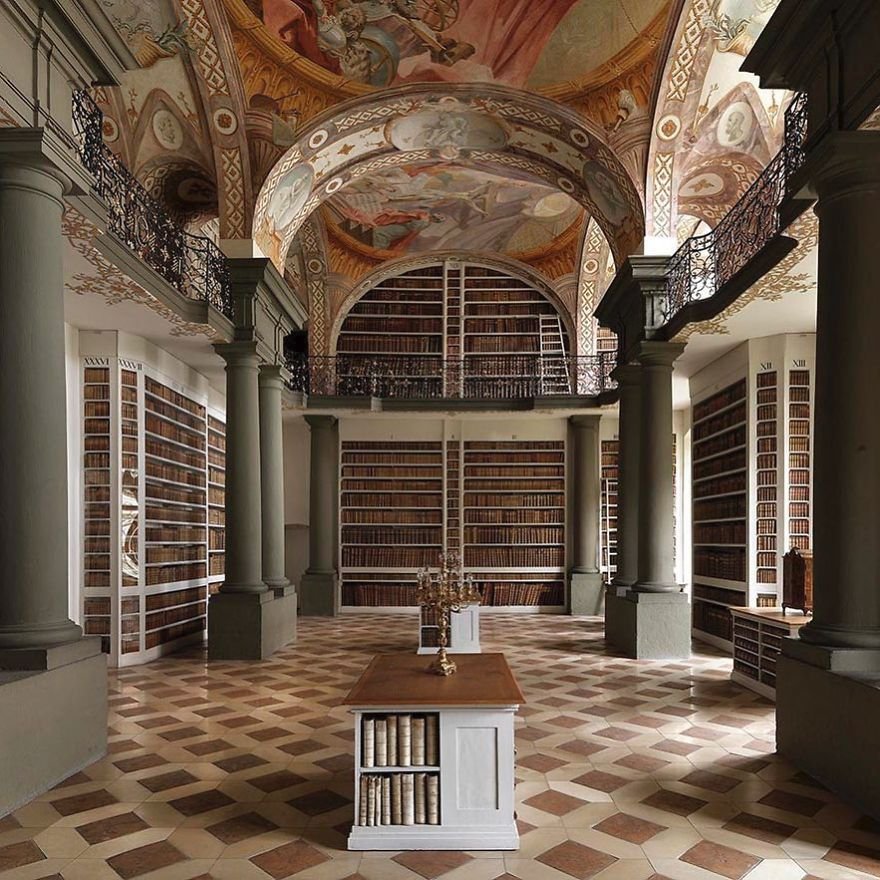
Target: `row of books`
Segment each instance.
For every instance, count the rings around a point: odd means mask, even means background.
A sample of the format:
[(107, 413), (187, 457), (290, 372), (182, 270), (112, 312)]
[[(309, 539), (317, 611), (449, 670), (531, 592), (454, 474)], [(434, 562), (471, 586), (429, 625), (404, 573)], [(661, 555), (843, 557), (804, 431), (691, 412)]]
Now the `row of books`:
[(205, 600), (193, 604), (155, 612), (145, 615), (145, 629), (149, 631), (191, 620), (205, 615), (207, 610), (207, 604)]
[(740, 447), (745, 445), (747, 440), (746, 426), (741, 426), (733, 430), (730, 430), (721, 435), (716, 436), (700, 442), (695, 442), (693, 446), (693, 457), (695, 462), (707, 457)]
[(405, 336), (399, 335), (383, 335), (379, 333), (367, 335), (348, 335), (343, 330), (339, 336), (337, 347), (337, 355), (354, 354), (434, 354), (442, 356), (442, 336), (438, 334), (432, 335)]
[(151, 458), (147, 458), (145, 464), (145, 471), (147, 475), (172, 482), (185, 484), (191, 486), (204, 487), (206, 483), (206, 473), (201, 470), (197, 471), (179, 467), (169, 464), (163, 463)]
[(506, 450), (502, 453), (503, 461), (499, 463), (499, 454), (495, 452), (482, 452), (472, 451), (469, 446), (466, 456), (466, 464), (482, 464), (501, 463), (510, 465), (519, 464), (528, 466), (534, 464), (558, 464), (564, 462), (564, 453), (560, 451), (537, 451), (519, 452)]
[(727, 548), (713, 548), (699, 547), (694, 549), (693, 560), (694, 575), (737, 581), (744, 581), (746, 577), (746, 562), (744, 550)]
[(694, 406), (693, 411), (693, 419), (695, 423), (739, 400), (745, 399), (746, 393), (746, 380), (742, 379), (707, 398)]
[(746, 417), (746, 406), (744, 402), (696, 425), (693, 430), (693, 438), (695, 442), (723, 432), (745, 421)]
[(146, 564), (184, 562), (203, 562), (206, 558), (206, 548), (203, 542), (198, 544), (171, 544), (164, 546), (150, 546), (146, 548)]
[(171, 422), (156, 414), (147, 412), (145, 422), (145, 430), (149, 433), (200, 451), (204, 451), (206, 444), (206, 437), (203, 431), (198, 432)]
[(438, 509), (411, 510), (365, 509), (344, 509), (341, 514), (342, 525), (401, 525), (405, 524), (442, 525), (442, 510)]
[(145, 401), (145, 408), (147, 413), (154, 413), (166, 420), (200, 433), (205, 431), (205, 422), (203, 418), (157, 399), (147, 394)]
[(147, 519), (168, 523), (194, 523), (203, 524), (205, 520), (205, 507), (188, 508), (179, 506), (165, 506), (153, 503), (148, 500), (145, 505), (145, 514)]
[(564, 464), (518, 463), (503, 462), (491, 465), (470, 463), (471, 456), (468, 456), (468, 463), (465, 467), (465, 478), (484, 477), (499, 477), (503, 478), (518, 477), (553, 477), (564, 478), (565, 474)]
[(494, 509), (482, 509), (478, 507), (468, 508), (465, 514), (465, 523), (469, 525), (491, 524), (520, 525), (534, 524), (541, 525), (562, 525), (564, 521), (564, 511), (561, 507), (548, 510), (511, 508), (502, 510)]
[(342, 593), (342, 602), (343, 606), (368, 607), (394, 607), (413, 606), (417, 604), (417, 597), (415, 580), (411, 583), (365, 583), (361, 580), (351, 581), (343, 574)]
[(150, 612), (191, 604), (202, 601), (205, 597), (205, 590), (203, 586), (180, 589), (164, 593), (158, 593), (145, 597), (145, 611)]
[(699, 524), (694, 526), (693, 533), (693, 541), (698, 544), (744, 544), (746, 540), (746, 523), (718, 523), (716, 524)]
[(746, 518), (746, 500), (744, 495), (721, 499), (714, 499), (706, 501), (698, 501), (694, 503), (693, 512), (694, 521), (741, 518)]
[(201, 542), (205, 540), (206, 532), (205, 527), (199, 527), (187, 526), (183, 527), (167, 526), (152, 526), (148, 525), (145, 531), (147, 541), (154, 542), (161, 542), (184, 541)]
[(386, 715), (365, 716), (362, 723), (361, 764), (365, 768), (378, 767), (438, 766), (439, 762), (439, 718), (437, 714), (416, 715), (402, 713)]
[(436, 546), (426, 547), (344, 546), (342, 550), (342, 563), (343, 567), (370, 568), (378, 567), (397, 568), (416, 568), (436, 565), (438, 552), (443, 548), (439, 542)]
[(564, 584), (559, 582), (522, 583), (511, 582), (480, 582), (478, 586), (482, 595), (482, 606), (560, 606), (564, 604), (565, 598)]
[(745, 492), (747, 488), (746, 472), (705, 480), (694, 485), (694, 498), (699, 498), (711, 496)]
[(373, 479), (369, 480), (357, 479), (343, 479), (343, 491), (349, 492), (362, 491), (376, 492), (387, 491), (395, 492), (400, 491), (418, 492), (416, 491), (438, 492), (442, 491), (442, 479), (430, 480), (402, 476), (395, 479)]
[(341, 507), (376, 508), (438, 508), (441, 497), (440, 492), (435, 493), (413, 494), (406, 492), (359, 492), (343, 491), (341, 495)]
[(171, 403), (178, 407), (187, 411), (192, 414), (204, 419), (206, 412), (204, 405), (197, 403), (184, 395), (177, 392), (149, 376), (145, 376), (145, 391), (154, 396)]
[(205, 562), (200, 563), (163, 565), (146, 569), (146, 585), (153, 585), (201, 579), (207, 576), (207, 571)]
[(564, 542), (564, 530), (562, 526), (551, 526), (535, 527), (512, 524), (502, 527), (477, 527), (471, 526), (465, 529), (465, 542), (471, 544), (498, 544), (521, 545), (544, 544), (560, 544)]
[(464, 565), (476, 567), (551, 568), (563, 567), (565, 563), (565, 552), (563, 547), (507, 546), (503, 547), (471, 546), (465, 548)]
[(206, 499), (205, 490), (195, 490), (162, 483), (147, 481), (146, 488), (146, 497), (151, 500), (160, 501), (169, 501), (196, 506), (204, 506)]
[(342, 531), (342, 542), (349, 546), (376, 545), (442, 545), (443, 541), (442, 530), (439, 526), (435, 528), (409, 527), (396, 529), (382, 526), (366, 525), (361, 524), (357, 526), (343, 526)]
[(547, 492), (513, 492), (502, 494), (495, 492), (485, 492), (465, 491), (464, 502), (465, 507), (482, 508), (492, 507), (511, 508), (531, 508), (554, 507), (563, 508), (565, 504), (565, 496), (563, 491), (553, 493)]
[(373, 477), (398, 478), (442, 478), (444, 473), (439, 460), (436, 465), (426, 466), (429, 462), (420, 462), (416, 467), (388, 463), (365, 465), (347, 464), (347, 456), (343, 457), (342, 478)]

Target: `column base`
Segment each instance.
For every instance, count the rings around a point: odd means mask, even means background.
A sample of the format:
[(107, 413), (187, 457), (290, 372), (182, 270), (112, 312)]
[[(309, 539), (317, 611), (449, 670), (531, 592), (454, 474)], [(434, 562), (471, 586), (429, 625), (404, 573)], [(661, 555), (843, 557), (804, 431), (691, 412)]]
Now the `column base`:
[[(877, 773), (877, 731), (880, 726), (880, 652), (856, 652), (806, 646), (796, 640), (785, 639), (776, 668), (777, 751), (788, 760), (864, 813), (880, 819), (880, 777)], [(854, 654), (871, 655), (857, 658)]]
[(0, 651), (0, 768), (0, 816), (7, 814), (105, 755), (107, 750), (107, 663), (98, 638), (84, 638), (68, 644), (45, 648), (7, 649)]
[(605, 597), (605, 585), (600, 572), (583, 572), (573, 571), (570, 576), (569, 585), (569, 594), (570, 614), (575, 615), (596, 616), (603, 614)]
[(300, 613), (304, 616), (335, 616), (338, 612), (338, 601), (337, 590), (338, 578), (335, 571), (325, 572), (307, 572), (303, 574), (300, 584)]
[(288, 587), (257, 593), (218, 593), (210, 597), (208, 613), (208, 660), (257, 660), (267, 658), (280, 648), (295, 639), (297, 598), (294, 588)]
[(641, 593), (611, 586), (606, 592), (605, 623), (606, 642), (633, 659), (685, 659), (690, 657), (691, 637), (691, 606), (685, 593)]

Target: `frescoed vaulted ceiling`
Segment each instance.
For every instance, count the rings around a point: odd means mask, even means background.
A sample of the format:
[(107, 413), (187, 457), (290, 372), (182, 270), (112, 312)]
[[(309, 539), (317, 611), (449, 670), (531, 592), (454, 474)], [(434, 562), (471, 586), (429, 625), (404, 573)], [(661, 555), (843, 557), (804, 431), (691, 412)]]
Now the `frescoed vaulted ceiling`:
[(99, 90), (106, 141), (138, 178), (188, 226), (222, 241), (253, 240), (284, 272), (319, 324), (332, 325), (336, 304), (385, 262), (442, 250), (514, 259), (547, 280), (571, 306), (582, 346), (595, 344), (590, 314), (619, 262), (650, 236), (673, 239), (714, 226), (778, 150), (788, 94), (761, 91), (738, 67), (779, 0), (100, 0), (142, 65), (116, 90)]

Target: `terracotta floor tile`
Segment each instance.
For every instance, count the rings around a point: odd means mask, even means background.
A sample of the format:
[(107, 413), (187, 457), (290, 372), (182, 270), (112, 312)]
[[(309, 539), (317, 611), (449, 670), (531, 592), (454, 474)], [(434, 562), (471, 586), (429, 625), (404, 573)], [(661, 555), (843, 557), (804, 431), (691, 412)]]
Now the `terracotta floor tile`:
[(297, 785), (307, 780), (303, 777), (286, 770), (282, 770), (265, 775), (247, 778), (247, 782), (262, 791), (267, 793), (277, 791)]
[(536, 860), (579, 880), (588, 880), (617, 861), (616, 857), (570, 840), (564, 842), (537, 856)]
[(606, 772), (597, 770), (591, 770), (574, 778), (572, 782), (606, 793), (610, 793), (627, 784), (628, 780)]
[(813, 816), (823, 807), (825, 802), (813, 798), (775, 789), (760, 799), (760, 803), (781, 810), (806, 816)]
[(168, 763), (167, 759), (155, 754), (148, 754), (124, 759), (113, 762), (115, 767), (125, 774), (131, 773), (163, 765)]
[(176, 799), (169, 802), (171, 806), (186, 816), (194, 816), (234, 803), (233, 799), (218, 790), (210, 790)]
[(145, 778), (140, 778), (138, 782), (150, 791), (155, 793), (190, 784), (198, 781), (198, 778), (185, 770), (177, 770)]
[(565, 765), (565, 762), (548, 755), (534, 754), (517, 760), (517, 767), (524, 767), (541, 773), (545, 773), (549, 771)]
[(616, 813), (594, 826), (595, 830), (627, 841), (632, 843), (641, 845), (664, 830), (666, 830), (666, 826), (661, 825), (624, 813)]
[(222, 842), (228, 845), (274, 830), (279, 826), (256, 812), (250, 812), (243, 815), (224, 820), (207, 827), (206, 830)]
[(680, 857), (681, 861), (697, 866), (731, 880), (739, 880), (760, 863), (761, 859), (746, 853), (709, 841), (701, 841), (686, 852)]
[(107, 862), (123, 880), (128, 880), (173, 865), (186, 859), (180, 851), (166, 841), (160, 841), (119, 854), (107, 859)]
[(248, 753), (223, 759), (213, 762), (215, 766), (228, 773), (233, 773), (248, 769), (268, 763), (267, 761), (255, 755)]
[(95, 809), (117, 803), (117, 798), (105, 790), (101, 789), (91, 792), (77, 795), (52, 801), (52, 805), (61, 815), (66, 816)]
[(296, 840), (255, 856), (249, 860), (275, 880), (279, 880), (329, 861), (329, 857), (302, 840)]
[(718, 793), (726, 793), (730, 791), (741, 783), (741, 779), (735, 778), (714, 773), (704, 770), (695, 770), (680, 779), (681, 782), (710, 791)]
[(40, 847), (30, 840), (20, 842), (0, 847), (0, 872), (29, 865), (45, 859), (46, 857)]
[(759, 815), (742, 812), (722, 826), (727, 830), (770, 843), (779, 844), (796, 833), (797, 828)]
[(99, 820), (75, 827), (77, 831), (91, 846), (96, 844), (140, 831), (150, 827), (141, 817), (131, 811), (105, 819)]
[(705, 806), (707, 802), (701, 799), (691, 797), (669, 790), (663, 789), (642, 800), (642, 803), (653, 808), (673, 813), (682, 816), (687, 816)]
[(330, 790), (320, 790), (291, 799), (287, 802), (296, 809), (310, 816), (316, 816), (334, 810), (351, 803), (350, 799)]
[(874, 877), (880, 877), (880, 851), (854, 843), (846, 841), (838, 841), (832, 849), (824, 856), (824, 860), (844, 867), (859, 871)]
[(555, 790), (548, 790), (525, 800), (524, 804), (556, 816), (563, 816), (584, 805), (586, 801)]
[(395, 856), (391, 859), (398, 864), (409, 869), (427, 880), (430, 880), (458, 868), (472, 860), (472, 857), (465, 853), (452, 851), (418, 851), (402, 853)]

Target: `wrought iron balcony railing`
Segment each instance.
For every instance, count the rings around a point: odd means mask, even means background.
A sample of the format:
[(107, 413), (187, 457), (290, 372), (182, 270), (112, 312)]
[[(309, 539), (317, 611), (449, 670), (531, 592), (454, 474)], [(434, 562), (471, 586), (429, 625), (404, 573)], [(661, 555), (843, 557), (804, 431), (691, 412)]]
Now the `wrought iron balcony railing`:
[(74, 133), (81, 162), (95, 179), (95, 191), (108, 208), (110, 231), (179, 292), (190, 299), (203, 300), (228, 317), (232, 318), (232, 304), (228, 269), (225, 257), (213, 242), (206, 238), (186, 233), (134, 177), (121, 161), (105, 144), (102, 137), (103, 113), (86, 90), (74, 93), (73, 113)]
[(782, 148), (746, 192), (714, 229), (705, 235), (689, 238), (670, 259), (668, 270), (667, 297), (665, 312), (667, 322), (686, 305), (712, 297), (753, 259), (766, 245), (782, 232), (780, 208), (789, 194), (792, 176), (803, 164), (805, 157), (804, 143), (806, 138), (807, 108), (806, 93), (795, 96), (786, 113), (784, 142)]
[(421, 356), (343, 355), (332, 357), (294, 357), (288, 360), (291, 390), (319, 396), (364, 397), (417, 400), (476, 400), (509, 401), (551, 396), (595, 396), (617, 387), (610, 374), (615, 365), (615, 352), (606, 352), (587, 356), (495, 355), (466, 357), (464, 361)]

